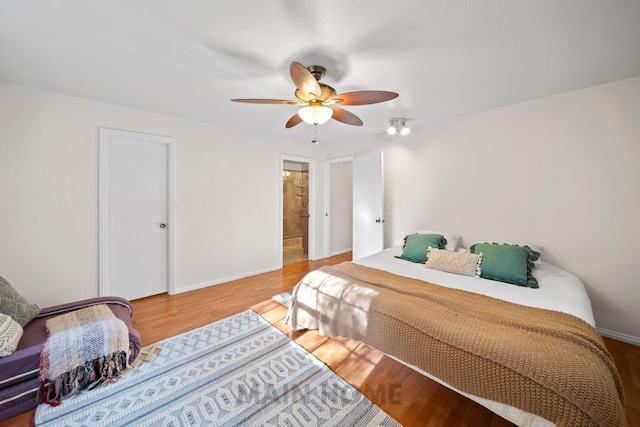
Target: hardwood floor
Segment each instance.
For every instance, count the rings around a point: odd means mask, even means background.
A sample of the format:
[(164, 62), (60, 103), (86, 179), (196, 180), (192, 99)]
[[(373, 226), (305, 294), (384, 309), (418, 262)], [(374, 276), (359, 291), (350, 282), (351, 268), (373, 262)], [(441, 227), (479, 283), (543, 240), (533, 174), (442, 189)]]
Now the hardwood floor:
[[(335, 372), (358, 389), (375, 403), (405, 426), (507, 426), (511, 424), (478, 404), (417, 373), (404, 365), (359, 342), (343, 338), (335, 339), (319, 336), (316, 331), (293, 331), (281, 321), (286, 314), (286, 308), (272, 301), (270, 296), (291, 290), (305, 273), (323, 266), (350, 260), (351, 254), (347, 253), (326, 259), (314, 261), (308, 261), (287, 265), (280, 270), (172, 296), (164, 294), (133, 301), (134, 311), (133, 323), (142, 335), (143, 346), (251, 308), (288, 335), (325, 363)], [(640, 426), (640, 347), (614, 340), (605, 338), (605, 342), (615, 359), (622, 378), (626, 394), (626, 405), (630, 426)], [(28, 426), (31, 412), (27, 412), (0, 423), (0, 427)]]

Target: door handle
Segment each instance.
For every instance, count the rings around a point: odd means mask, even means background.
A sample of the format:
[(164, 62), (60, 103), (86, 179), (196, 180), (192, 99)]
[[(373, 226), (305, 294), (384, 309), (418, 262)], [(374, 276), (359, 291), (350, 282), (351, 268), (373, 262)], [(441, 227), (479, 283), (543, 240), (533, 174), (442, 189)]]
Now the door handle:
[(166, 224), (162, 223), (161, 225), (160, 223), (160, 228), (166, 228)]
[(384, 223), (385, 221), (385, 220), (380, 218), (379, 216), (376, 220), (376, 223)]

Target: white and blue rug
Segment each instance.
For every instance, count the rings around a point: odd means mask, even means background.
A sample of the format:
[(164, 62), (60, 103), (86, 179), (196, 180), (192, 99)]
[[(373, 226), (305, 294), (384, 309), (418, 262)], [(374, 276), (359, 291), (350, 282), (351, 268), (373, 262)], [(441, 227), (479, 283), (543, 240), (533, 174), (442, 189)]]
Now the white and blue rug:
[(351, 386), (328, 369), (325, 365), (254, 312), (250, 310), (143, 348), (137, 360), (115, 384), (107, 385), (66, 400), (59, 406), (40, 405), (36, 410), (34, 421), (36, 426), (225, 426), (248, 425), (277, 426), (399, 426), (399, 424)]

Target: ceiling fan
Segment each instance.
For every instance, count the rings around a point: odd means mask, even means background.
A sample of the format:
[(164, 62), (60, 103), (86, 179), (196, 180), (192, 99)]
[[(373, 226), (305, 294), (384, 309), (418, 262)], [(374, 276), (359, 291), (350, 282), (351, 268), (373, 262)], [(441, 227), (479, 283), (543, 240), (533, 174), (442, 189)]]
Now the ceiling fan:
[(280, 104), (299, 105), (304, 106), (286, 122), (286, 128), (290, 128), (304, 122), (314, 125), (326, 123), (330, 118), (349, 125), (363, 126), (362, 120), (354, 114), (337, 106), (364, 105), (384, 102), (398, 97), (398, 93), (386, 91), (359, 91), (337, 94), (334, 88), (318, 81), (326, 74), (326, 68), (319, 65), (312, 65), (307, 67), (297, 62), (293, 62), (290, 67), (291, 78), (297, 87), (295, 94), (296, 100), (260, 99), (232, 99), (232, 101), (238, 102), (264, 104)]

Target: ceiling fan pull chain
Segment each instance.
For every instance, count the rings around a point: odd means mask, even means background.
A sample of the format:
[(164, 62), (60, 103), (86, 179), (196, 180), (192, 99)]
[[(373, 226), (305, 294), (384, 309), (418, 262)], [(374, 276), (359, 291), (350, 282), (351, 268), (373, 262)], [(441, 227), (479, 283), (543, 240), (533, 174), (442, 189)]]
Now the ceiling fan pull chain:
[(317, 124), (314, 124), (313, 136), (312, 143), (317, 144), (318, 144), (317, 139)]

